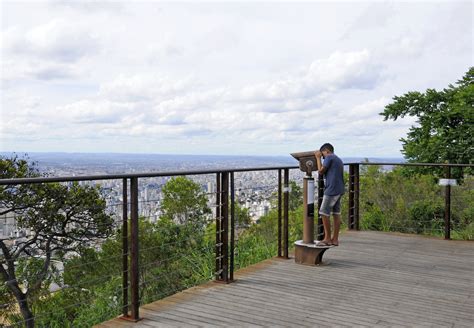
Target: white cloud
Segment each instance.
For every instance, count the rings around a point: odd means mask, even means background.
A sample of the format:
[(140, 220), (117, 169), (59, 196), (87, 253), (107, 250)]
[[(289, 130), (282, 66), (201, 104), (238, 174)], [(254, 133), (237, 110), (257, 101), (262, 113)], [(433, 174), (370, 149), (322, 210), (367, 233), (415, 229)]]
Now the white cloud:
[(266, 102), (261, 109), (265, 111), (276, 112), (311, 110), (320, 105), (322, 100), (327, 97), (327, 93), (340, 92), (344, 89), (372, 89), (382, 78), (382, 67), (374, 62), (368, 50), (365, 49), (361, 51), (343, 52), (335, 52), (327, 58), (314, 60), (308, 69), (296, 75), (274, 82), (269, 82), (246, 86), (240, 91), (240, 98), (248, 102), (260, 103)]
[(66, 120), (66, 122), (70, 119), (70, 123), (89, 124), (103, 124), (120, 122), (127, 117), (133, 117), (135, 121), (140, 117), (140, 113), (136, 113), (135, 109), (133, 104), (121, 103), (113, 102), (109, 100), (100, 100), (96, 101), (84, 100), (61, 107), (60, 107), (55, 110), (58, 116)]
[[(410, 91), (442, 86), (457, 81), (472, 63), (472, 30), (472, 4), (431, 3), (411, 4), (394, 2), (388, 3), (242, 3), (222, 4), (218, 3), (108, 2), (55, 2), (6, 4), (6, 19), (2, 24), (2, 135), (9, 141), (0, 150), (10, 150), (27, 145), (28, 150), (48, 150), (44, 144), (69, 151), (69, 143), (78, 145), (76, 151), (146, 151), (206, 153), (211, 146), (214, 152), (276, 155), (306, 149), (327, 140), (335, 140), (346, 156), (359, 155), (361, 150), (380, 155), (396, 155), (400, 147), (399, 140), (414, 122), (412, 118), (385, 122), (379, 114), (394, 96)], [(123, 146), (116, 147), (118, 138)]]
[(367, 119), (373, 117), (378, 117), (379, 113), (383, 112), (385, 106), (390, 103), (390, 99), (384, 97), (375, 100), (371, 100), (363, 104), (357, 105), (339, 113), (339, 116), (345, 117), (347, 119), (358, 119), (362, 120)]
[(308, 76), (308, 80), (312, 82), (315, 86), (324, 86), (330, 89), (348, 88), (363, 89), (372, 89), (380, 79), (381, 75), (380, 71), (382, 67), (376, 63), (367, 49), (345, 53), (338, 51), (332, 54), (328, 59), (318, 60), (312, 63), (310, 69)]
[(34, 57), (40, 57), (50, 61), (56, 61), (69, 63), (77, 61), (88, 54), (95, 53), (98, 48), (98, 44), (94, 37), (87, 27), (76, 24), (72, 25), (67, 21), (63, 19), (54, 19), (44, 24), (36, 26), (26, 31), (15, 28), (8, 30), (5, 37), (5, 49), (15, 54)]
[(132, 75), (134, 76), (119, 75), (118, 77), (111, 81), (100, 86), (100, 96), (119, 101), (144, 101), (156, 99), (163, 97), (167, 98), (182, 93), (191, 91), (193, 87), (193, 83), (190, 77), (178, 80), (173, 80), (167, 77), (162, 77), (155, 75)]

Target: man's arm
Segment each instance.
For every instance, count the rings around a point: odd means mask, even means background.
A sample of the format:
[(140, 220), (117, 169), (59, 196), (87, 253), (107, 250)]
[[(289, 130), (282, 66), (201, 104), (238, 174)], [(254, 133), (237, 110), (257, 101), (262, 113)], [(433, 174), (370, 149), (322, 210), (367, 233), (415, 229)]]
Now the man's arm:
[(319, 150), (315, 152), (316, 161), (318, 170), (318, 173), (322, 175), (326, 172), (326, 168), (323, 166), (322, 165), (321, 160), (322, 154)]

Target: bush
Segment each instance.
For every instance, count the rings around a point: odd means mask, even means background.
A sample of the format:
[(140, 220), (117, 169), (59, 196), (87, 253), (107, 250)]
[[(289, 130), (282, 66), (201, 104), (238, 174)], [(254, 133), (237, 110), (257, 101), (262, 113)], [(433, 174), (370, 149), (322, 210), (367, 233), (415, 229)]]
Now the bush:
[(412, 206), (409, 211), (409, 217), (413, 228), (415, 232), (419, 234), (424, 233), (433, 233), (442, 232), (444, 228), (444, 205), (438, 201), (434, 200), (422, 200), (420, 201), (416, 201)]
[(380, 208), (376, 205), (371, 205), (361, 216), (360, 228), (366, 230), (376, 230), (385, 231), (388, 229), (386, 219), (386, 217)]

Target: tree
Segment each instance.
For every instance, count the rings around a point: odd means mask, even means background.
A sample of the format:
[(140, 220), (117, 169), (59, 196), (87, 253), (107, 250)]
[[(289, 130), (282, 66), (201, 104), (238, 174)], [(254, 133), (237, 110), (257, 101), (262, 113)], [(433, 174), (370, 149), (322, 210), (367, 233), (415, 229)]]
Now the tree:
[(237, 202), (235, 202), (235, 208), (234, 206), (235, 214), (236, 226), (239, 228), (249, 227), (252, 221), (250, 216), (249, 209), (242, 206)]
[(294, 181), (290, 181), (289, 205), (289, 210), (292, 211), (296, 210), (298, 207), (302, 206), (303, 202), (303, 192), (301, 187)]
[(162, 190), (163, 198), (161, 206), (164, 216), (169, 218), (180, 224), (189, 223), (193, 223), (202, 227), (205, 225), (207, 216), (212, 213), (207, 205), (207, 198), (202, 190), (200, 185), (183, 176), (171, 178), (165, 185)]
[[(302, 187), (299, 186), (296, 182), (292, 180), (293, 181), (289, 181), (289, 186), (288, 203), (289, 211), (293, 211), (297, 209), (299, 207), (303, 205), (303, 192)], [(277, 205), (278, 200), (278, 196), (277, 192), (273, 192), (271, 198), (272, 207), (275, 208), (279, 205)], [(282, 201), (283, 203), (283, 198)]]
[[(79, 186), (76, 182), (68, 186), (58, 183), (29, 184), (0, 186), (0, 215), (15, 215), (17, 228), (23, 232), (22, 237), (13, 238), (6, 236), (0, 237), (0, 280), (5, 284), (6, 288), (16, 301), (27, 327), (34, 327), (34, 318), (31, 308), (33, 302), (41, 297), (43, 293), (48, 293), (49, 283), (61, 273), (56, 272), (51, 262), (55, 257), (61, 261), (70, 252), (75, 252), (79, 248), (96, 243), (99, 239), (108, 237), (112, 231), (113, 218), (105, 213), (106, 203), (100, 196), (99, 188), (90, 186)], [(20, 159), (16, 156), (9, 159), (0, 158), (0, 178), (28, 178), (40, 176), (36, 168), (25, 159)]]
[(474, 67), (471, 67), (462, 79), (457, 81), (456, 85), (450, 85), (441, 91), (429, 89), (424, 93), (418, 92), (409, 92), (402, 96), (393, 97), (394, 102), (386, 106), (384, 110), (380, 115), (384, 115), (384, 120), (392, 119), (396, 120), (405, 116), (417, 117), (418, 126), (412, 126), (406, 138), (399, 139), (403, 145), (402, 152), (409, 162), (443, 163), (447, 161), (451, 163), (473, 163), (474, 157)]

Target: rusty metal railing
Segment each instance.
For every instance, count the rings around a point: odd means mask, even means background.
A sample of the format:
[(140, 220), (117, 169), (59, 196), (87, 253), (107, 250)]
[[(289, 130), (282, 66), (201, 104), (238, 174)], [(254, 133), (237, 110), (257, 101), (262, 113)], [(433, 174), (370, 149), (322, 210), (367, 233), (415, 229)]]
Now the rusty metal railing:
[(106, 175), (77, 176), (73, 177), (44, 177), (0, 180), (0, 186), (51, 183), (55, 182), (64, 183), (75, 181), (89, 181), (112, 180), (118, 179), (122, 181), (122, 193), (123, 203), (121, 228), (122, 234), (122, 318), (127, 320), (136, 321), (140, 320), (139, 308), (140, 304), (140, 266), (139, 262), (140, 252), (139, 223), (139, 179), (148, 178), (216, 174), (216, 214), (215, 221), (216, 225), (215, 246), (215, 281), (227, 283), (234, 281), (235, 216), (234, 210), (235, 206), (234, 173), (240, 172), (263, 171), (278, 171), (278, 226), (278, 257), (289, 258), (288, 227), (289, 171), (298, 167), (294, 166), (278, 166), (272, 167), (237, 168), (233, 169), (180, 171), (166, 172)]
[[(139, 308), (140, 304), (140, 263), (139, 208), (139, 179), (161, 177), (168, 177), (188, 175), (215, 175), (215, 181), (217, 189), (215, 193), (216, 197), (215, 206), (216, 210), (215, 221), (216, 226), (215, 241), (215, 281), (229, 283), (234, 280), (236, 231), (235, 204), (235, 173), (255, 171), (277, 171), (277, 211), (278, 215), (277, 230), (277, 257), (289, 259), (289, 176), (290, 170), (298, 169), (298, 166), (278, 166), (274, 167), (238, 168), (233, 169), (181, 171), (127, 174), (101, 175), (66, 177), (46, 177), (19, 179), (6, 179), (0, 180), (0, 186), (12, 185), (78, 181), (121, 180), (123, 204), (121, 225), (122, 233), (122, 317), (137, 322), (140, 318)], [(360, 230), (360, 167), (365, 165), (398, 166), (445, 167), (445, 177), (450, 179), (452, 167), (474, 167), (474, 164), (429, 164), (415, 163), (411, 164), (391, 163), (347, 163), (349, 172), (348, 217), (347, 224), (349, 230)], [(445, 191), (444, 239), (450, 239), (451, 227), (451, 188), (448, 184)], [(323, 192), (323, 179), (319, 176), (318, 183), (318, 209), (321, 203)], [(318, 217), (318, 240), (323, 235), (321, 217)]]
[[(349, 230), (360, 230), (360, 166), (380, 166), (409, 167), (440, 168), (444, 168), (444, 179), (451, 179), (451, 168), (470, 168), (474, 167), (474, 164), (457, 164), (445, 163), (441, 164), (433, 163), (393, 163), (361, 162), (359, 163), (345, 163), (349, 166), (348, 201), (348, 215), (347, 226)], [(451, 224), (451, 185), (448, 183), (445, 187), (444, 198), (444, 239), (451, 239), (451, 233), (452, 229)]]

